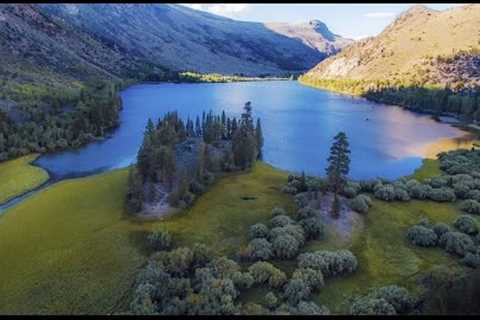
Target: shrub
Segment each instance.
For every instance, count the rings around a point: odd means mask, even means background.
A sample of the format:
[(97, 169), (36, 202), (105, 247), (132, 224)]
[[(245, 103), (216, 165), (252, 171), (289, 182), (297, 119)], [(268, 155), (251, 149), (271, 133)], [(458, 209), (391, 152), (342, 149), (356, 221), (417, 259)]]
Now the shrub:
[(131, 312), (135, 315), (151, 315), (156, 314), (156, 307), (153, 301), (151, 296), (155, 289), (151, 284), (147, 283), (145, 284), (140, 284), (135, 290), (133, 295), (133, 299), (130, 305)]
[(394, 285), (383, 287), (378, 289), (373, 292), (373, 295), (375, 298), (384, 299), (393, 306), (397, 314), (402, 314), (410, 312), (413, 308), (414, 304), (414, 299), (410, 294), (407, 289)]
[(297, 305), (300, 301), (305, 300), (309, 298), (311, 294), (311, 289), (303, 280), (299, 279), (291, 279), (285, 287), (284, 291), (284, 295), (286, 299), (290, 305)]
[(253, 285), (254, 281), (253, 276), (248, 272), (244, 272), (236, 271), (231, 275), (231, 279), (236, 287), (240, 289), (247, 289), (251, 287)]
[(300, 301), (296, 307), (290, 306), (288, 310), (290, 314), (295, 315), (330, 315), (330, 311), (324, 306), (319, 306), (312, 301)]
[(379, 288), (371, 291), (370, 293), (363, 297), (358, 297), (354, 299), (351, 307), (351, 313), (357, 315), (386, 315), (405, 314), (411, 311), (414, 306), (414, 299), (405, 288), (394, 285)]
[(292, 235), (288, 234), (284, 234), (278, 236), (273, 240), (272, 245), (275, 256), (281, 259), (290, 259), (297, 255), (299, 251), (300, 247), (299, 243)]
[(249, 243), (246, 250), (246, 254), (249, 260), (255, 261), (258, 260), (266, 260), (270, 259), (273, 255), (272, 244), (267, 240), (263, 238), (256, 238), (249, 242)]
[(195, 243), (192, 248), (193, 257), (193, 261), (192, 261), (194, 268), (203, 267), (208, 263), (212, 261), (213, 257), (213, 254), (210, 248), (203, 244)]
[(256, 284), (267, 284), (273, 288), (279, 288), (285, 283), (287, 279), (286, 275), (282, 271), (278, 269), (268, 262), (261, 261), (255, 263), (248, 268), (249, 273), (251, 274)]
[(462, 262), (466, 265), (472, 268), (480, 268), (480, 254), (478, 250), (474, 253), (468, 252), (463, 259)]
[(456, 200), (456, 198), (455, 194), (452, 189), (448, 188), (440, 188), (436, 189), (431, 189), (428, 195), (428, 198), (434, 201), (441, 202), (452, 202)]
[(408, 229), (407, 234), (407, 239), (413, 244), (418, 246), (427, 247), (434, 247), (437, 243), (437, 237), (436, 233), (432, 230), (422, 226), (416, 225)]
[(450, 231), (450, 227), (447, 224), (443, 223), (436, 223), (433, 227), (433, 231), (434, 231), (438, 238), (438, 239), (445, 233)]
[(276, 207), (272, 209), (271, 213), (272, 217), (274, 217), (280, 215), (287, 215), (287, 213), (285, 209), (284, 208)]
[(428, 196), (432, 189), (432, 187), (428, 185), (419, 183), (418, 182), (415, 184), (407, 184), (408, 188), (409, 194), (412, 198), (421, 200), (429, 198), (428, 197)]
[(277, 227), (272, 229), (269, 234), (269, 239), (273, 242), (277, 237), (285, 235), (289, 235), (295, 238), (301, 247), (302, 245), (303, 247), (305, 240), (305, 233), (303, 228), (299, 225), (290, 224), (283, 227)]
[(380, 199), (386, 201), (391, 201), (395, 200), (396, 196), (395, 190), (393, 186), (394, 185), (389, 184), (385, 185), (381, 185), (378, 189), (376, 186), (374, 194), (375, 198)]
[(270, 292), (267, 293), (264, 298), (264, 305), (271, 310), (276, 308), (278, 304), (278, 299), (274, 293), (270, 291)]
[(478, 233), (478, 227), (475, 220), (471, 217), (467, 215), (462, 215), (456, 219), (453, 225), (456, 228), (460, 231), (466, 234), (470, 235), (474, 235)]
[(395, 200), (404, 201), (409, 201), (410, 199), (409, 193), (408, 193), (406, 189), (396, 187), (394, 188), (395, 194)]
[(325, 233), (325, 224), (320, 220), (322, 219), (311, 217), (313, 218), (308, 218), (300, 220), (299, 222), (304, 231), (305, 235), (305, 237), (309, 240), (316, 240), (321, 239), (324, 237)]
[(305, 207), (300, 209), (297, 212), (298, 219), (304, 219), (314, 217), (318, 214), (317, 213), (312, 207), (308, 206)]
[(156, 250), (169, 250), (172, 246), (172, 237), (168, 231), (169, 230), (164, 230), (161, 229), (154, 231), (148, 235), (147, 240), (149, 246)]
[(283, 215), (279, 215), (274, 217), (270, 220), (270, 223), (273, 228), (276, 227), (282, 227), (293, 223), (293, 221), (289, 216)]
[(298, 208), (302, 208), (307, 206), (309, 202), (307, 195), (308, 194), (302, 193), (300, 193), (295, 195), (294, 200), (295, 203)]
[(470, 185), (464, 182), (458, 182), (452, 185), (453, 189), (457, 198), (461, 199), (465, 199), (467, 196), (469, 191), (470, 191)]
[(455, 254), (462, 257), (466, 255), (466, 253), (474, 249), (474, 244), (471, 238), (467, 235), (463, 233), (459, 232), (447, 232), (440, 237), (439, 243), (446, 251), (450, 253)]
[(396, 312), (393, 306), (384, 299), (371, 298), (367, 297), (368, 298), (361, 298), (357, 299), (351, 304), (350, 311), (351, 315), (396, 315)]
[(366, 195), (360, 194), (350, 201), (350, 208), (360, 213), (364, 213), (368, 212), (368, 210), (371, 204), (371, 198)]
[(480, 202), (480, 190), (470, 190), (467, 194), (465, 198), (474, 200), (478, 202)]
[(324, 277), (328, 277), (348, 273), (354, 272), (358, 265), (356, 257), (348, 250), (340, 250), (336, 251), (318, 251), (311, 253), (305, 253), (300, 255), (298, 259), (299, 261), (298, 266), (301, 268), (309, 268), (321, 271)]
[(324, 278), (322, 273), (320, 270), (316, 270), (309, 268), (300, 268), (295, 270), (292, 276), (292, 279), (301, 279), (306, 285), (310, 287), (312, 291), (315, 291), (319, 289), (324, 286)]
[(430, 181), (430, 186), (433, 188), (441, 188), (448, 187), (449, 185), (449, 181), (450, 181), (449, 177), (445, 176), (435, 176), (437, 177), (432, 177)]
[(354, 198), (361, 190), (361, 186), (359, 183), (351, 181), (347, 181), (347, 182), (344, 188), (343, 189), (342, 194), (348, 198)]
[(248, 234), (249, 239), (261, 238), (265, 238), (267, 237), (269, 232), (268, 227), (261, 223), (257, 223), (249, 227)]
[(479, 202), (475, 200), (469, 199), (461, 202), (460, 207), (461, 210), (468, 213), (473, 214), (480, 214), (480, 202)]

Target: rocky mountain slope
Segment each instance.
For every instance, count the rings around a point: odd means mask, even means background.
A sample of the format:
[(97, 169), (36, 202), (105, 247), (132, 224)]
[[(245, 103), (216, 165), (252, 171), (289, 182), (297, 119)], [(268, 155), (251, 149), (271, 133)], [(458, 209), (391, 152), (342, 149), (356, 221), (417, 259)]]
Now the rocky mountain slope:
[[(476, 50), (480, 45), (480, 5), (473, 4), (442, 11), (437, 11), (421, 6), (414, 6), (402, 14), (379, 35), (355, 43), (336, 55), (324, 60), (305, 75), (313, 79), (383, 80), (402, 82), (408, 81), (423, 84), (427, 83), (444, 85), (469, 73), (477, 74), (477, 77), (467, 76), (467, 82), (472, 80), (478, 82), (478, 64), (476, 60), (468, 57), (479, 56)], [(458, 73), (453, 78), (448, 75), (452, 72)]]
[(341, 41), (337, 37), (330, 40), (326, 37), (322, 38), (328, 50), (319, 50), (319, 46), (315, 47), (305, 44), (305, 40), (287, 36), (272, 30), (260, 23), (237, 21), (178, 5), (156, 4), (45, 4), (39, 6), (47, 15), (57, 17), (65, 21), (103, 41), (117, 45), (134, 55), (155, 63), (163, 65), (172, 70), (191, 70), (207, 73), (216, 72), (225, 74), (240, 73), (255, 75), (268, 73), (277, 74), (287, 71), (297, 71), (311, 68), (331, 52), (341, 47)]
[(304, 44), (328, 56), (332, 55), (338, 52), (343, 48), (353, 43), (353, 40), (342, 37), (331, 32), (324, 23), (318, 20), (313, 20), (306, 23), (293, 24), (285, 23), (266, 23), (266, 27), (280, 34), (282, 34), (288, 37), (301, 40)]

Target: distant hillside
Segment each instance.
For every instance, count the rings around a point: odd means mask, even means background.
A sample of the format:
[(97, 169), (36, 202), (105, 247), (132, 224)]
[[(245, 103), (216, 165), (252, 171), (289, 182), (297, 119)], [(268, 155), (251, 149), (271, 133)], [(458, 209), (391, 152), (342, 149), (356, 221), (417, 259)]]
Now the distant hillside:
[[(305, 44), (303, 39), (294, 38), (280, 34), (259, 23), (237, 21), (178, 5), (156, 4), (82, 4), (78, 5), (62, 4), (46, 4), (40, 6), (48, 15), (58, 17), (74, 25), (82, 31), (87, 32), (104, 41), (113, 43), (123, 48), (129, 53), (155, 63), (161, 64), (172, 70), (190, 70), (207, 73), (220, 73), (225, 74), (242, 73), (250, 75), (271, 74), (279, 74), (288, 71), (299, 71), (309, 69), (328, 55), (328, 50), (323, 51)], [(332, 46), (338, 49), (337, 44), (332, 42)]]
[[(439, 112), (451, 112), (470, 116), (477, 111), (477, 100), (468, 98), (477, 94), (480, 83), (480, 5), (473, 4), (436, 12), (423, 6), (415, 6), (403, 13), (379, 35), (355, 43), (347, 47), (339, 53), (324, 60), (300, 78), (301, 82), (315, 86), (353, 94), (363, 95), (390, 103), (396, 103), (421, 109), (435, 109)], [(454, 97), (453, 94), (463, 95)]]
[(306, 23), (293, 24), (285, 23), (266, 23), (266, 27), (280, 34), (282, 34), (288, 37), (301, 40), (304, 44), (328, 56), (332, 55), (338, 52), (343, 48), (353, 43), (353, 40), (342, 37), (331, 32), (325, 24), (318, 20), (313, 20)]

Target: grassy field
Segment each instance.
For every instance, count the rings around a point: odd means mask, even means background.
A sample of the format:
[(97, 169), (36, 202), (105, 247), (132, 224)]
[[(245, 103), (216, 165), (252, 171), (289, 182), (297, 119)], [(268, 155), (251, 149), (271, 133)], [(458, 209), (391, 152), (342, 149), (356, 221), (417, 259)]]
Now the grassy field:
[[(415, 282), (415, 276), (438, 265), (458, 266), (458, 259), (453, 258), (440, 249), (422, 248), (410, 245), (406, 240), (406, 230), (422, 218), (427, 217), (433, 222), (444, 222), (451, 223), (461, 213), (454, 205), (438, 203), (430, 201), (388, 202), (378, 200), (374, 200), (373, 205), (366, 216), (364, 229), (355, 231), (351, 244), (344, 246), (339, 246), (335, 238), (330, 236), (326, 240), (311, 243), (305, 250), (331, 249), (348, 248), (357, 256), (359, 263), (359, 269), (353, 275), (330, 280), (315, 298), (318, 303), (325, 304), (334, 312), (343, 312), (348, 311), (348, 305), (344, 304), (346, 298), (352, 295), (364, 293), (368, 288), (393, 284), (403, 285), (413, 291), (418, 289)], [(420, 180), (440, 174), (437, 160), (425, 160), (424, 165), (415, 172), (413, 177)]]
[(40, 168), (29, 164), (39, 156), (37, 155), (29, 155), (16, 159), (0, 163), (0, 203), (3, 203), (12, 198), (18, 195), (28, 191), (42, 184), (49, 178), (47, 172)]
[[(179, 245), (192, 243), (198, 241), (210, 244), (220, 253), (233, 254), (245, 240), (246, 227), (257, 221), (267, 219), (273, 206), (280, 205), (288, 208), (292, 206), (291, 200), (280, 192), (280, 187), (285, 183), (287, 175), (259, 162), (250, 174), (235, 174), (220, 180), (188, 211), (159, 222), (141, 222), (128, 218), (123, 212), (123, 200), (126, 189), (127, 170), (118, 170), (96, 176), (64, 181), (51, 186), (22, 203), (8, 210), (0, 219), (0, 283), (0, 314), (11, 313), (106, 313), (122, 310), (129, 298), (128, 293), (137, 270), (144, 263), (148, 253), (144, 246), (146, 231), (161, 225), (171, 230)], [(242, 200), (241, 196), (254, 196), (256, 200)]]

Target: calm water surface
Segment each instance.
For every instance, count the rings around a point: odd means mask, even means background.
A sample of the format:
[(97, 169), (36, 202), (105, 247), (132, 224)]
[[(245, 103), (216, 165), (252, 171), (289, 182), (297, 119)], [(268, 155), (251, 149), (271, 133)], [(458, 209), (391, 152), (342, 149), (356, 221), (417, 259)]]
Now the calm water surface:
[(246, 101), (251, 101), (255, 117), (261, 117), (264, 134), (264, 160), (274, 166), (282, 169), (324, 176), (326, 161), (333, 136), (341, 130), (346, 131), (351, 147), (351, 177), (360, 179), (381, 176), (392, 179), (412, 173), (421, 163), (420, 149), (441, 139), (462, 136), (463, 132), (446, 124), (436, 122), (426, 115), (419, 115), (397, 107), (381, 105), (358, 98), (353, 98), (303, 86), (294, 81), (273, 81), (218, 84), (147, 84), (132, 86), (121, 93), (124, 109), (121, 114), (121, 124), (110, 139), (91, 144), (78, 150), (42, 156), (36, 163), (57, 177), (74, 176), (127, 166), (133, 162), (142, 139), (144, 128), (148, 118), (156, 119), (169, 111), (178, 111), (182, 117), (195, 117), (205, 111), (212, 110), (217, 113), (224, 109), (229, 116), (239, 116)]

